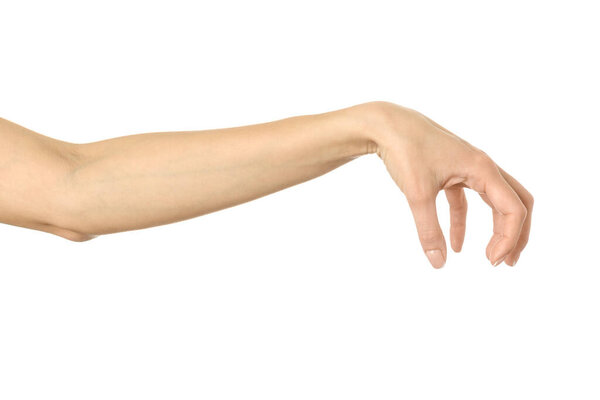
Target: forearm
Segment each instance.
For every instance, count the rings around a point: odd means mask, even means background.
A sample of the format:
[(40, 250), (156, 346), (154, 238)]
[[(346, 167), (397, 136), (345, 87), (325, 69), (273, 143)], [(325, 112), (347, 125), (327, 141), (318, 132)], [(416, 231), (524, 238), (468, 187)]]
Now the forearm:
[(360, 106), (320, 114), (299, 116), (262, 124), (223, 129), (200, 131), (150, 133), (115, 138), (79, 146), (79, 161), (66, 180), (70, 197), (70, 211), (69, 229), (90, 234), (102, 234), (142, 228), (174, 222), (198, 216), (249, 201), (319, 176), (361, 155), (375, 150), (368, 126), (372, 121)]

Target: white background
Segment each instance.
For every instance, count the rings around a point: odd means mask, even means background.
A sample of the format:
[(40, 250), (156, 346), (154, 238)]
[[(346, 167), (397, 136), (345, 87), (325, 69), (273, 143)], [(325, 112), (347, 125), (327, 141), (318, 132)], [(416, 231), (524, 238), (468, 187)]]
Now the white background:
[[(442, 271), (431, 268), (421, 250), (407, 203), (376, 155), (360, 158), (323, 177), (239, 206), (176, 224), (107, 236), (77, 244), (49, 234), (1, 224), (0, 229), (0, 399), (467, 399), (600, 398), (599, 342), (600, 268), (597, 199), (600, 24), (592, 2), (376, 2), (300, 2), (4, 1), (0, 2), (0, 116), (36, 131), (65, 141), (86, 142), (134, 133), (230, 127), (331, 110), (373, 100), (384, 100), (415, 108), (482, 149), (526, 186), (536, 198), (530, 244), (515, 267), (491, 267), (484, 254), (491, 231), (491, 211), (471, 192), (466, 242), (462, 254), (451, 253)], [(437, 201), (443, 228), (448, 229), (447, 203), (441, 194)]]

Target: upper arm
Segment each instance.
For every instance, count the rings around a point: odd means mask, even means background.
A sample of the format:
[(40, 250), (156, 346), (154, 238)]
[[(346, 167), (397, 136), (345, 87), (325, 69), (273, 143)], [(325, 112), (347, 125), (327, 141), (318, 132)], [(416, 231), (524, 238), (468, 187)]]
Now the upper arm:
[(13, 225), (49, 232), (76, 241), (82, 241), (94, 237), (68, 228), (66, 221), (69, 221), (69, 175), (77, 164), (78, 153), (76, 144), (60, 141), (37, 133), (0, 117), (0, 222)]

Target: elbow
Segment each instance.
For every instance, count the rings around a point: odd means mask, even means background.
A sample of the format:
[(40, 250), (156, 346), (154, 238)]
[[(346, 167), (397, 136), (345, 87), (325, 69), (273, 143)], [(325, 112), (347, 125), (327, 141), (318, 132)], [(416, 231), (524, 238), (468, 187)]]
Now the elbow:
[(73, 242), (86, 242), (100, 235), (93, 233), (89, 227), (85, 217), (75, 211), (77, 208), (71, 196), (66, 195), (56, 201), (57, 206), (53, 209), (56, 211), (52, 213), (52, 218), (48, 218), (42, 229), (48, 232)]
[(75, 242), (86, 242), (97, 236), (88, 222), (87, 213), (79, 211), (83, 209), (81, 198), (78, 194), (79, 190), (72, 179), (74, 173), (83, 165), (88, 162), (87, 153), (83, 153), (83, 146), (50, 138), (0, 118), (0, 222), (22, 227), (48, 232)]
[(64, 228), (54, 228), (54, 232), (51, 232), (70, 241), (77, 242), (85, 242), (97, 237), (98, 235), (91, 234)]
[(85, 242), (97, 237), (101, 234), (94, 231), (88, 217), (84, 213), (76, 212), (79, 207), (78, 205), (74, 205), (72, 200), (65, 199), (62, 203), (68, 203), (63, 208), (64, 212), (57, 214), (61, 216), (56, 219), (52, 225), (52, 233), (53, 233), (70, 241), (77, 242)]
[(60, 223), (55, 220), (51, 222), (37, 223), (28, 226), (31, 228), (53, 234), (66, 239), (73, 242), (85, 242), (97, 237), (99, 236), (96, 234), (89, 233), (82, 229), (74, 228), (73, 225), (66, 223)]
[(83, 242), (88, 241), (96, 237), (97, 236), (86, 234), (75, 233), (76, 236), (68, 239), (75, 242)]
[(82, 207), (83, 202), (78, 194), (77, 186), (73, 184), (72, 179), (73, 173), (81, 166), (84, 161), (84, 157), (81, 153), (81, 145), (73, 144), (69, 144), (61, 149), (61, 156), (63, 167), (60, 174), (63, 178), (60, 180), (65, 184), (58, 189), (53, 197), (53, 218), (48, 218), (45, 230), (49, 232), (73, 242), (86, 242), (99, 236), (99, 234), (93, 232), (87, 220), (87, 212)]

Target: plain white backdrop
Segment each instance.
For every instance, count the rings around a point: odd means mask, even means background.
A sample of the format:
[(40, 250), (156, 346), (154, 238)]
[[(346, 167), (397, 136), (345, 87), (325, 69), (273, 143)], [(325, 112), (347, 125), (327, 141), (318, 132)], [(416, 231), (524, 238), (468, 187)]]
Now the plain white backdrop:
[[(515, 267), (492, 267), (484, 256), (492, 225), (490, 209), (471, 191), (466, 241), (461, 254), (450, 253), (444, 269), (433, 270), (420, 248), (409, 207), (376, 155), (364, 156), (320, 178), (239, 206), (176, 224), (105, 236), (80, 244), (45, 233), (0, 224), (0, 399), (522, 399), (549, 398), (598, 399), (600, 395), (598, 196), (599, 24), (594, 2), (471, 1), (339, 2), (24, 1), (0, 1), (0, 116), (38, 132), (63, 140), (81, 143), (134, 133), (231, 127), (332, 110), (371, 100), (386, 100), (416, 109), (483, 150), (528, 188), (536, 199), (530, 243)], [(438, 206), (442, 227), (448, 232), (446, 196), (439, 194)]]

